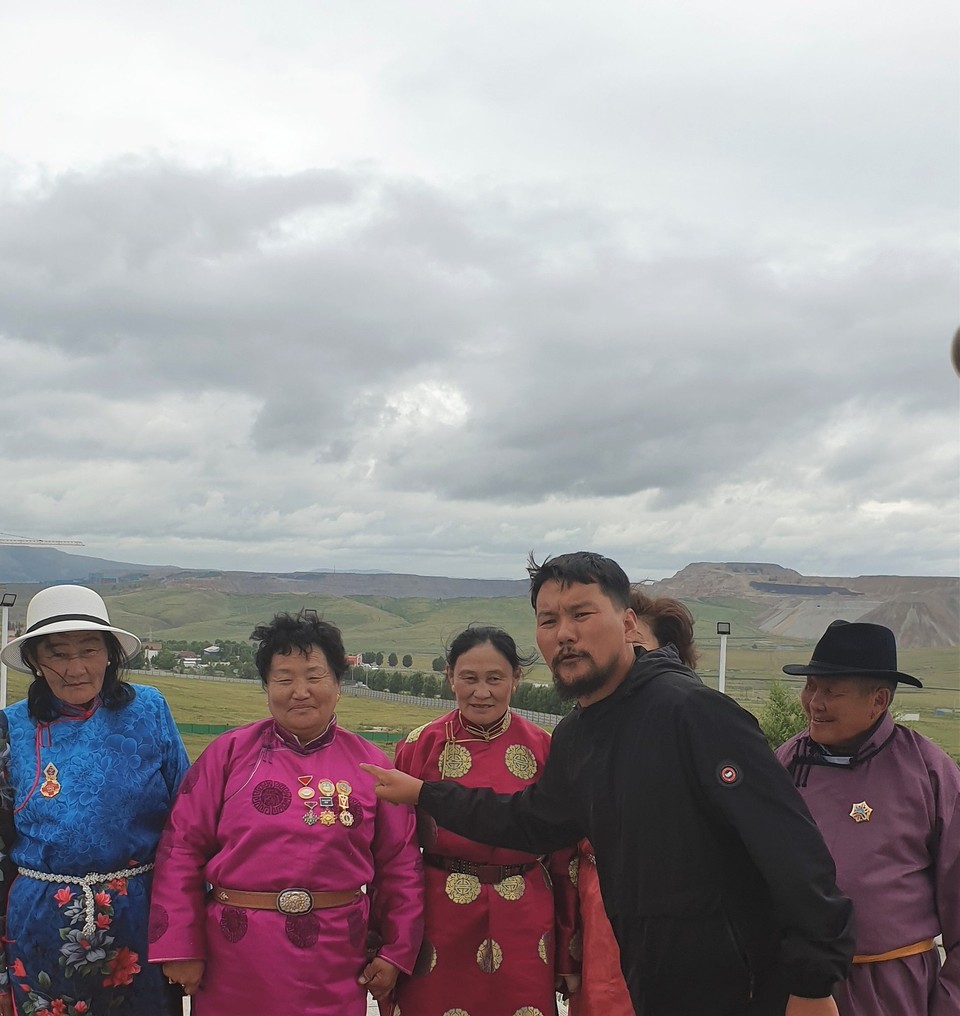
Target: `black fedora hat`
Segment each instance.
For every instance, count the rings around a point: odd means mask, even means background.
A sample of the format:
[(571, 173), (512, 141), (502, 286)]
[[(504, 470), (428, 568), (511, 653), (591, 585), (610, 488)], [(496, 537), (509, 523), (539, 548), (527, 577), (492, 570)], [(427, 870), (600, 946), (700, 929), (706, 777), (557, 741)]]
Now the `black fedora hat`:
[(783, 672), (790, 675), (845, 676), (876, 676), (891, 679), (920, 688), (924, 687), (919, 679), (897, 671), (896, 641), (892, 631), (884, 626), (870, 623), (836, 620), (831, 623), (815, 647), (809, 665), (787, 665), (782, 667)]

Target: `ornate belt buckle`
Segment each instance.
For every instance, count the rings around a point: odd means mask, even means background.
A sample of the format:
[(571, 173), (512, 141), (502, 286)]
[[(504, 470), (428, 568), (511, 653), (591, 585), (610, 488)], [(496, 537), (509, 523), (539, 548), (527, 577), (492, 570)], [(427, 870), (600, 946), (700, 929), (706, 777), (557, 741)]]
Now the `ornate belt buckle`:
[(276, 908), (280, 913), (287, 915), (301, 915), (311, 912), (313, 908), (312, 894), (304, 889), (295, 888), (282, 891), (277, 895)]

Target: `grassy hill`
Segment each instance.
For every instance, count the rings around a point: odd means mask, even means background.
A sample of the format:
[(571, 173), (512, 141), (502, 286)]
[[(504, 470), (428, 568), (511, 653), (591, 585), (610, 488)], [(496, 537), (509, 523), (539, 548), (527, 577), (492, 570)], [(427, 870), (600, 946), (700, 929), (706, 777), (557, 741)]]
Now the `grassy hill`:
[[(494, 624), (509, 630), (525, 649), (535, 649), (533, 612), (526, 597), (433, 599), (366, 596), (342, 597), (283, 593), (247, 595), (210, 590), (188, 590), (141, 589), (106, 595), (112, 621), (147, 638), (213, 641), (220, 639), (247, 640), (255, 624), (268, 620), (274, 613), (310, 607), (342, 629), (348, 650), (408, 653), (426, 660), (427, 665), (460, 630), (470, 623)], [(770, 645), (770, 637), (754, 624), (759, 609), (747, 600), (723, 599), (688, 600), (697, 620), (698, 641), (704, 646), (716, 643), (716, 620), (730, 621), (733, 631), (731, 644)]]
[[(341, 597), (284, 593), (244, 594), (207, 590), (147, 588), (106, 594), (112, 621), (147, 638), (196, 640), (211, 643), (224, 639), (246, 640), (256, 624), (268, 620), (275, 612), (311, 607), (341, 628), (349, 652), (369, 651), (412, 655), (414, 668), (429, 672), (432, 662), (454, 635), (471, 623), (496, 624), (511, 632), (525, 651), (536, 651), (533, 613), (526, 597), (435, 599), (374, 596)], [(701, 657), (699, 669), (704, 682), (716, 688), (718, 665), (717, 620), (728, 621), (732, 627), (727, 656), (726, 691), (755, 713), (764, 705), (770, 680), (783, 679), (782, 664), (807, 661), (813, 643), (770, 635), (755, 624), (762, 607), (754, 601), (725, 597), (686, 600), (694, 614)], [(937, 712), (960, 708), (960, 662), (956, 647), (902, 650), (900, 668), (921, 678), (925, 690), (900, 689), (894, 707), (902, 712), (919, 712), (922, 719), (913, 725), (955, 756), (960, 756), (960, 714)], [(184, 678), (146, 679), (166, 693), (179, 723), (242, 723), (266, 715), (264, 698), (258, 684), (213, 683)], [(367, 723), (407, 730), (429, 719), (433, 711), (350, 700), (343, 698), (341, 714), (347, 728), (356, 729)], [(10, 672), (10, 701), (23, 695), (26, 679)], [(528, 670), (527, 680), (549, 683), (549, 670), (541, 664)], [(206, 739), (192, 739), (189, 750), (195, 753)], [(800, 681), (785, 679), (798, 690)]]

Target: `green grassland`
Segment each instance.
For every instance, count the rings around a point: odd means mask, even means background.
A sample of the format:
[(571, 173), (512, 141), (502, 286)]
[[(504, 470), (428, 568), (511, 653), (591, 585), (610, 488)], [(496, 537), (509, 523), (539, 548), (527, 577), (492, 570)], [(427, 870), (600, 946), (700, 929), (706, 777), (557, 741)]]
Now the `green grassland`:
[(347, 597), (289, 594), (245, 595), (213, 591), (143, 589), (107, 596), (112, 621), (143, 636), (159, 640), (247, 640), (256, 624), (269, 620), (277, 611), (293, 612), (308, 606), (342, 629), (348, 652), (370, 651), (413, 655), (415, 668), (429, 670), (432, 659), (441, 654), (446, 643), (469, 623), (495, 624), (512, 631), (521, 642), (526, 638), (530, 650), (534, 649), (530, 603), (522, 598), (399, 599), (367, 596)]
[[(188, 677), (160, 677), (133, 673), (129, 676), (132, 682), (156, 687), (165, 697), (178, 724), (218, 724), (237, 726), (269, 716), (265, 695), (258, 681), (240, 682), (217, 682)], [(376, 700), (344, 696), (337, 707), (338, 720), (345, 728), (359, 732), (376, 728), (384, 728), (402, 734), (447, 711), (451, 704), (438, 701), (436, 709), (402, 705)], [(8, 696), (11, 703), (25, 696), (29, 678), (11, 670), (8, 674)], [(208, 734), (185, 734), (184, 741), (191, 759), (195, 759), (213, 736)]]
[[(106, 596), (112, 621), (145, 637), (213, 642), (223, 639), (246, 640), (255, 625), (269, 619), (275, 612), (311, 607), (341, 628), (349, 652), (369, 651), (412, 655), (414, 668), (426, 672), (451, 638), (470, 623), (496, 624), (511, 632), (525, 652), (536, 651), (532, 609), (527, 598), (397, 599), (371, 596), (341, 597), (290, 594), (244, 595), (214, 591), (141, 589)], [(719, 640), (715, 633), (718, 619), (731, 622), (726, 669), (726, 691), (755, 714), (763, 707), (771, 679), (782, 679), (797, 690), (801, 681), (783, 677), (781, 666), (809, 660), (812, 643), (774, 637), (755, 626), (756, 608), (751, 602), (731, 599), (688, 600), (696, 619), (701, 675), (706, 684), (717, 687)], [(960, 758), (960, 714), (935, 715), (935, 709), (960, 709), (960, 655), (954, 647), (943, 649), (911, 649), (900, 653), (900, 668), (919, 677), (925, 684), (923, 691), (901, 686), (893, 708), (902, 713), (920, 712), (920, 720), (910, 724)], [(241, 724), (267, 715), (264, 697), (257, 681), (246, 684), (201, 681), (189, 678), (145, 678), (132, 677), (157, 686), (165, 694), (179, 723)], [(407, 731), (440, 712), (344, 696), (340, 706), (340, 719), (348, 729), (380, 726)], [(10, 702), (25, 694), (26, 678), (10, 671)], [(549, 670), (541, 663), (528, 669), (525, 679), (548, 684)], [(192, 758), (209, 737), (189, 734)]]

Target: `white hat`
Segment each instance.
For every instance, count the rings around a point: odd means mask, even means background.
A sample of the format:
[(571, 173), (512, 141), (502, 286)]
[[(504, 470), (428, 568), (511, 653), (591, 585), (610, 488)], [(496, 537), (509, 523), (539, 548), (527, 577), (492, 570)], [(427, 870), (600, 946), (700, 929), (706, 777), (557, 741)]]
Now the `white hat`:
[(125, 630), (111, 625), (103, 599), (91, 589), (76, 585), (62, 585), (45, 588), (33, 596), (28, 606), (24, 634), (10, 641), (0, 654), (0, 659), (8, 668), (30, 674), (34, 673), (22, 657), (21, 648), (27, 640), (57, 633), (86, 631), (111, 632), (116, 636), (127, 659), (136, 655), (141, 646), (140, 638)]

